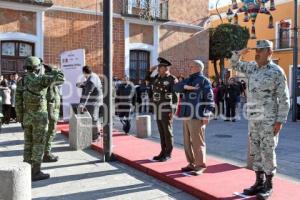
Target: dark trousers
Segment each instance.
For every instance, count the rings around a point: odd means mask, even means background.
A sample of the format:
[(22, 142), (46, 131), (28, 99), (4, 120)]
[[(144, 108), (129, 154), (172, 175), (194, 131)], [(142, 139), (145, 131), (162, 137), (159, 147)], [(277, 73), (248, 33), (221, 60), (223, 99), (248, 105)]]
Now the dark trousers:
[(162, 116), (161, 119), (157, 118), (157, 124), (160, 136), (161, 150), (161, 154), (165, 155), (166, 156), (171, 156), (171, 155), (173, 148), (174, 142), (172, 130), (173, 127), (172, 126), (173, 122), (168, 115), (166, 116)]
[(224, 100), (220, 100), (222, 101), (219, 101), (218, 105), (220, 105), (218, 107), (219, 111), (219, 113), (218, 111), (219, 115), (225, 115), (225, 107)]
[(11, 112), (11, 105), (3, 105), (3, 109), (4, 121), (5, 124), (9, 124), (10, 120)]
[(15, 107), (11, 107), (11, 116), (10, 117), (15, 120), (16, 120), (16, 112)]
[(230, 120), (235, 119), (236, 113), (236, 102), (234, 101), (227, 100), (226, 103), (226, 118)]

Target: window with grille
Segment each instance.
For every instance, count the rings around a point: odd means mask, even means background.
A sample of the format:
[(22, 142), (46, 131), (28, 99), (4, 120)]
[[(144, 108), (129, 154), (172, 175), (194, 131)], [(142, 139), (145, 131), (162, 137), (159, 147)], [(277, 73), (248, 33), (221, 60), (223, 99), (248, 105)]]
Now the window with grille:
[(25, 72), (24, 71), (23, 67), (25, 58), (29, 56), (33, 56), (34, 54), (34, 45), (35, 44), (26, 42), (20, 41), (1, 41), (1, 74), (6, 75), (8, 75), (16, 72), (21, 74)]
[(282, 20), (278, 25), (278, 36), (277, 47), (278, 49), (282, 49), (291, 48), (291, 28), (290, 21), (288, 20)]
[(139, 80), (143, 80), (145, 79), (150, 66), (150, 54), (148, 51), (138, 50), (131, 50), (130, 53), (130, 67), (129, 72), (130, 80), (134, 82), (134, 83), (138, 83)]

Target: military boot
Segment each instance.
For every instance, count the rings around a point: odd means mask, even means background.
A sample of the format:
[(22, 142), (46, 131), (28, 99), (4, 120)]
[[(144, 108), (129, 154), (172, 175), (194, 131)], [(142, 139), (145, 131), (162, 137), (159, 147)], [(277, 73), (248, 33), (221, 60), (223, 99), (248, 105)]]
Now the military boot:
[(48, 174), (44, 174), (41, 170), (41, 165), (40, 163), (36, 163), (32, 165), (32, 173), (31, 171), (32, 177), (32, 181), (36, 181), (43, 180), (50, 178), (50, 175)]
[(153, 161), (154, 160), (158, 161), (164, 157), (164, 153), (161, 151), (159, 155), (153, 157)]
[(266, 175), (266, 182), (265, 182), (263, 190), (256, 195), (257, 199), (260, 200), (264, 200), (268, 199), (271, 195), (273, 191), (273, 182), (272, 184), (273, 175)]
[(58, 156), (53, 155), (51, 152), (47, 152), (44, 154), (43, 161), (43, 162), (47, 163), (52, 162), (57, 162), (58, 160)]
[(256, 171), (255, 174), (256, 172), (256, 181), (254, 185), (249, 188), (245, 189), (244, 188), (243, 194), (248, 195), (250, 196), (255, 195), (262, 191), (264, 188), (264, 172), (260, 171)]

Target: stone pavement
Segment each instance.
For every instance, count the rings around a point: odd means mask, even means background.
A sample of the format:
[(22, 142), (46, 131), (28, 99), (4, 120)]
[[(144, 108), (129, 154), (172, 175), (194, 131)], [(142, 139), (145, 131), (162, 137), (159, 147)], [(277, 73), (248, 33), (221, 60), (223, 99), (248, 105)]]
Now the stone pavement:
[[(51, 179), (32, 183), (32, 195), (34, 200), (85, 200), (108, 199), (120, 199), (124, 200), (128, 199), (133, 200), (135, 199), (140, 200), (156, 199), (165, 200), (169, 199), (192, 200), (195, 198), (179, 190), (133, 169), (118, 162), (108, 163), (103, 163), (99, 154), (91, 150), (79, 151), (72, 151), (68, 146), (67, 140), (63, 135), (57, 134), (53, 151), (61, 157), (58, 163), (47, 163), (42, 165), (44, 171), (51, 174)], [(22, 161), (23, 145), (23, 134), (18, 124), (13, 124), (3, 128), (0, 134), (0, 163), (8, 163)]]
[[(245, 166), (246, 164), (248, 123), (245, 119), (235, 122), (225, 122), (219, 119), (217, 120), (212, 120), (207, 127), (206, 132), (207, 151), (210, 156), (214, 156), (222, 159), (230, 163), (240, 166)], [(299, 143), (300, 139), (300, 121), (295, 123), (291, 121), (291, 116), (286, 124), (284, 126), (279, 140), (279, 144), (277, 148), (278, 170), (281, 176), (295, 181), (300, 182), (300, 147)], [(173, 127), (174, 137), (176, 145), (183, 148), (183, 132), (182, 121), (178, 120), (174, 120)], [(152, 119), (152, 139), (159, 140), (159, 136), (156, 122)], [(118, 119), (116, 117), (114, 125), (116, 129), (123, 129)], [(132, 127), (130, 132), (134, 134), (136, 130), (134, 117), (133, 115), (132, 123)]]

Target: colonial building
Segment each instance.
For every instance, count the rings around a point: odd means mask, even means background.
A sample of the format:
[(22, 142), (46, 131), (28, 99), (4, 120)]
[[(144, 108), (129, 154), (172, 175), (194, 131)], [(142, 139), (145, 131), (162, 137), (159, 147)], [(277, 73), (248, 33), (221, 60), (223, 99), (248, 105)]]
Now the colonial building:
[[(258, 14), (256, 21), (256, 35), (257, 39), (250, 39), (248, 43), (249, 48), (255, 47), (256, 40), (261, 39), (267, 39), (273, 41), (274, 45), (273, 61), (277, 63), (282, 67), (285, 72), (287, 76), (290, 90), (292, 87), (292, 76), (293, 54), (293, 39), (294, 35), (293, 31), (294, 17), (294, 1), (290, 0), (275, 0), (276, 10), (271, 12), (273, 17), (273, 24), (274, 28), (270, 29), (268, 28), (269, 22), (269, 16), (261, 14)], [(221, 23), (220, 16), (225, 24), (228, 22), (226, 13), (230, 5), (218, 8), (220, 15), (218, 15), (215, 9), (210, 10), (211, 19), (212, 19), (211, 27), (217, 27)], [(251, 22), (244, 22), (244, 13), (240, 13), (238, 17), (238, 23), (242, 26), (247, 26), (251, 31)], [(255, 58), (255, 51), (251, 51), (248, 55), (243, 58), (244, 60), (249, 61), (253, 61)], [(210, 77), (214, 76), (214, 71), (212, 62), (209, 65), (209, 75)], [(243, 74), (231, 71), (231, 76), (243, 77)], [(224, 64), (228, 68), (230, 68), (228, 61)], [(300, 80), (300, 73), (297, 78)], [(298, 4), (298, 11), (300, 7)], [(298, 41), (298, 47), (300, 44)], [(300, 54), (298, 51), (298, 57)], [(300, 15), (298, 20), (300, 20)], [(300, 60), (297, 62), (300, 63)]]
[[(178, 0), (114, 0), (113, 29), (113, 73), (120, 78), (126, 74), (134, 81), (144, 78), (146, 72), (150, 66), (156, 64), (156, 57), (162, 56), (170, 60), (173, 64), (172, 71), (177, 75), (185, 75), (189, 73), (185, 67), (191, 59), (201, 59), (208, 65), (208, 33), (203, 27), (209, 14), (208, 7), (208, 0), (188, 0), (184, 1)], [(103, 31), (102, 24), (103, 12), (102, 8), (103, 4), (102, 0), (0, 0), (0, 31), (1, 53), (1, 74), (7, 75), (14, 72), (23, 73), (23, 63), (25, 57), (33, 55), (43, 58), (46, 63), (60, 65), (60, 56), (63, 52), (76, 49), (85, 49), (87, 65), (91, 65), (98, 74), (102, 73), (102, 59)]]

